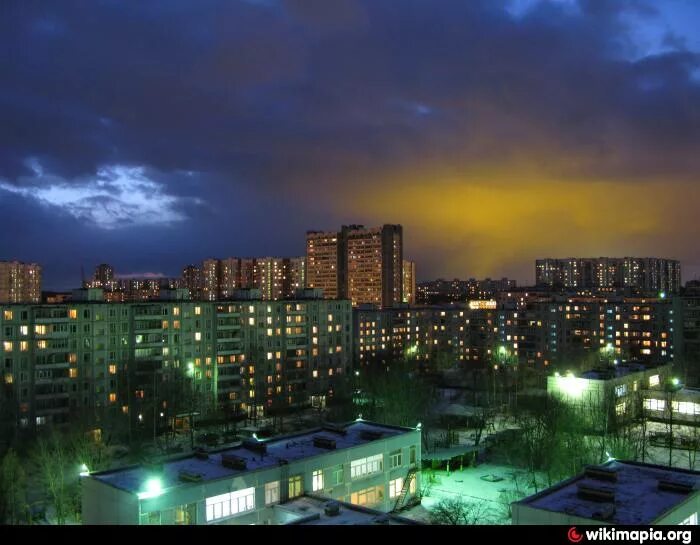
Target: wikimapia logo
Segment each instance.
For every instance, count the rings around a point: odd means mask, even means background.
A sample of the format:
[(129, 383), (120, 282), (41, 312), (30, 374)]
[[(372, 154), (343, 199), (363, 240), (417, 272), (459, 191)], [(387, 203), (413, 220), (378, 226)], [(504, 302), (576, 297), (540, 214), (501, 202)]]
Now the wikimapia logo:
[(584, 538), (584, 533), (586, 541), (627, 541), (636, 542), (641, 544), (647, 541), (680, 541), (685, 545), (690, 544), (692, 540), (692, 530), (654, 530), (652, 527), (647, 530), (618, 530), (614, 528), (599, 528), (595, 530), (587, 530), (583, 532), (578, 532), (575, 526), (568, 529), (567, 536), (569, 542), (579, 544)]

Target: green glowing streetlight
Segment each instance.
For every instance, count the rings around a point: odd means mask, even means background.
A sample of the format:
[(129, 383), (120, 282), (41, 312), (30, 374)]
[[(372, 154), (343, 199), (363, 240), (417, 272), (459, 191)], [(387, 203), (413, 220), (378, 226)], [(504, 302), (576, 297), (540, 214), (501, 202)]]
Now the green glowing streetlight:
[(194, 364), (191, 362), (189, 362), (187, 366), (187, 373), (190, 377), (194, 376)]
[(87, 465), (83, 463), (80, 467), (80, 471), (79, 475), (82, 477), (90, 475), (89, 474), (89, 470)]
[(140, 492), (138, 495), (139, 499), (147, 499), (156, 497), (160, 496), (163, 492), (163, 488), (161, 479), (157, 477), (152, 477), (147, 480), (144, 487), (144, 491)]

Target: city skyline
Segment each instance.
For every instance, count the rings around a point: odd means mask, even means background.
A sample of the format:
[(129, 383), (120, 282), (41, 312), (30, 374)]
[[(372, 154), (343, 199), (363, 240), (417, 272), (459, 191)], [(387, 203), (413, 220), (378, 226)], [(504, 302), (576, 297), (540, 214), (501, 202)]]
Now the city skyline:
[(612, 1), (408, 2), (400, 9), (387, 0), (317, 2), (247, 0), (201, 4), (170, 2), (157, 7), (142, 5), (40, 6), (22, 2), (8, 3), (0, 25), (0, 43), (14, 58), (3, 67), (0, 169), (0, 212), (10, 227), (1, 247), (2, 259), (40, 263), (47, 290), (76, 287), (82, 265), (87, 272), (100, 262), (111, 263), (123, 276), (151, 273), (175, 276), (185, 264), (231, 255), (302, 256), (306, 230), (330, 230), (341, 224), (402, 224), (405, 231), (405, 254), (416, 262), (418, 278), (506, 277), (533, 284), (535, 258), (581, 256), (655, 256), (681, 260), (684, 282), (700, 275), (700, 255), (693, 237), (699, 226), (694, 207), (699, 198), (697, 149), (700, 142), (700, 39), (696, 32), (700, 6), (692, 1)]

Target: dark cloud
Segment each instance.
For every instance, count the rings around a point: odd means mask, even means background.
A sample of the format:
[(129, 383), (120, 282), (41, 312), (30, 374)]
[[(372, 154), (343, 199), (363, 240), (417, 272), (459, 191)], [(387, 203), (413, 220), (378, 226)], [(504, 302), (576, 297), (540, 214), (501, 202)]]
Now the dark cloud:
[[(548, 179), (557, 178), (564, 193), (569, 180), (604, 179), (630, 185), (661, 178), (697, 184), (700, 136), (700, 57), (674, 29), (663, 32), (663, 52), (647, 56), (630, 21), (657, 24), (663, 7), (644, 0), (529, 1), (515, 15), (493, 0), (367, 0), (169, 1), (128, 4), (113, 1), (48, 3), (25, 1), (5, 1), (0, 8), (0, 49), (8, 60), (0, 66), (0, 182), (23, 187), (44, 182), (33, 175), (32, 163), (71, 186), (84, 187), (105, 167), (143, 168), (160, 192), (176, 199), (183, 219), (164, 226), (142, 228), (137, 244), (129, 244), (129, 221), (114, 232), (91, 228), (89, 223), (25, 200), (33, 225), (48, 220), (67, 243), (64, 257), (52, 260), (73, 262), (72, 252), (93, 243), (86, 255), (97, 262), (122, 260), (129, 270), (168, 270), (213, 254), (291, 254), (303, 252), (303, 231), (368, 217), (361, 210), (347, 209), (347, 187), (369, 194), (406, 172), (435, 170), (454, 173), (527, 162)], [(464, 231), (462, 261), (421, 244), (412, 246), (422, 277), (437, 274), (469, 275), (482, 250)], [(47, 231), (32, 229), (21, 239), (4, 240), (2, 252), (12, 256), (24, 247), (44, 248)], [(501, 270), (529, 279), (531, 264), (512, 263), (499, 248)], [(414, 222), (409, 210), (387, 209), (385, 221), (402, 221), (408, 237)], [(99, 195), (94, 203), (121, 214), (121, 205)], [(0, 189), (0, 200), (16, 202), (22, 198)]]

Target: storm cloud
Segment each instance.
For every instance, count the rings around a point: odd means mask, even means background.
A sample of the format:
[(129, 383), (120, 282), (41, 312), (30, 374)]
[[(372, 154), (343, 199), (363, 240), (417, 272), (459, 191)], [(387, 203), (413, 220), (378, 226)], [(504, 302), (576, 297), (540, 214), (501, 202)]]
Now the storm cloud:
[(0, 43), (5, 59), (0, 67), (0, 208), (16, 226), (0, 238), (0, 258), (32, 259), (46, 264), (46, 285), (63, 287), (77, 284), (77, 266), (111, 261), (119, 271), (154, 270), (177, 275), (182, 265), (214, 255), (296, 255), (304, 252), (304, 230), (334, 228), (343, 223), (403, 223), (407, 255), (418, 262), (418, 277), (505, 275), (532, 282), (534, 258), (546, 255), (639, 253), (681, 258), (687, 279), (700, 272), (700, 254), (694, 241), (699, 226), (694, 211), (700, 192), (700, 44), (694, 30), (700, 22), (700, 6), (685, 0), (660, 3), (640, 0), (468, 0), (274, 0), (169, 2), (4, 2), (0, 10)]

